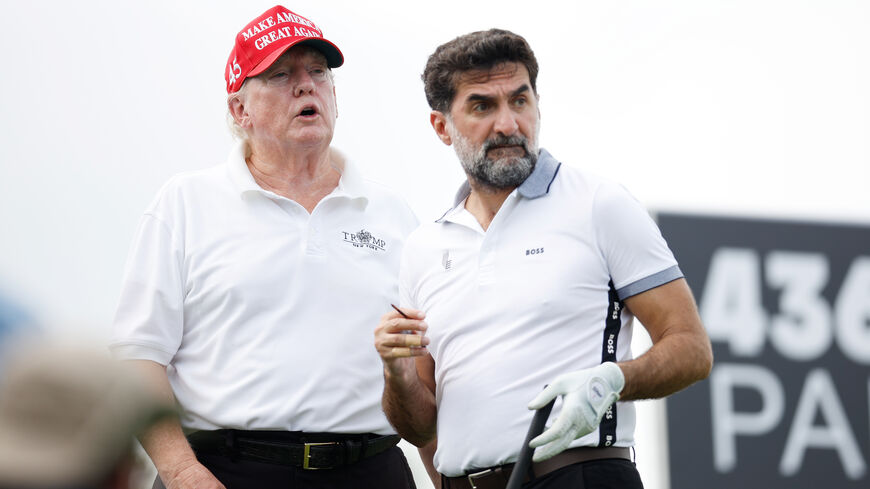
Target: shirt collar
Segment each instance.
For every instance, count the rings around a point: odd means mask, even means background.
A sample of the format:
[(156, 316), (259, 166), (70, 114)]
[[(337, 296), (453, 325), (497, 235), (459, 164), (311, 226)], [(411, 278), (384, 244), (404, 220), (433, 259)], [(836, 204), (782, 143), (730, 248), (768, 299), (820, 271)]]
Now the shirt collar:
[(365, 180), (364, 176), (357, 165), (347, 158), (341, 153), (333, 148), (330, 148), (330, 156), (341, 176), (338, 186), (338, 190), (342, 191), (345, 195), (353, 199), (359, 198), (366, 199), (365, 192)]
[[(541, 148), (539, 152), (537, 161), (532, 172), (527, 178), (516, 190), (521, 196), (530, 199), (540, 198), (549, 192), (550, 186), (557, 174), (561, 163), (557, 160), (546, 150)], [(462, 184), (455, 195), (453, 207), (444, 214), (437, 222), (441, 222), (448, 216), (453, 214), (456, 208), (465, 201), (470, 194), (471, 190), (470, 185), (466, 179)]]
[[(228, 157), (227, 164), (229, 177), (241, 196), (251, 192), (263, 193), (269, 195), (273, 194), (258, 185), (251, 174), (246, 162), (249, 149), (245, 141), (240, 141), (231, 151)], [(366, 199), (364, 177), (357, 166), (346, 159), (343, 154), (330, 147), (330, 156), (331, 160), (341, 175), (338, 185), (332, 195), (339, 195), (348, 197), (352, 199)]]
[(256, 192), (264, 190), (257, 185), (246, 164), (246, 158), (248, 149), (246, 141), (240, 141), (230, 152), (227, 161), (227, 166), (229, 177), (241, 195), (243, 195), (248, 192)]
[(555, 178), (560, 166), (560, 162), (555, 159), (549, 152), (542, 148), (539, 153), (536, 165), (532, 173), (518, 188), (518, 192), (524, 197), (531, 199), (542, 197), (548, 193), (551, 184)]

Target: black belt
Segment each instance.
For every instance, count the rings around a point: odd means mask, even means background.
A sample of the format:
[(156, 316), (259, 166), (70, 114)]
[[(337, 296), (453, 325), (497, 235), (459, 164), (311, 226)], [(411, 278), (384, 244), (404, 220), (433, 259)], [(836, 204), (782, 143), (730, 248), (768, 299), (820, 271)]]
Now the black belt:
[[(540, 477), (569, 465), (595, 460), (610, 459), (622, 459), (631, 460), (631, 449), (626, 447), (579, 447), (566, 450), (547, 460), (532, 464), (532, 471), (535, 477)], [(452, 477), (442, 476), (442, 489), (504, 489), (509, 479), (515, 464), (508, 464), (472, 472), (462, 476)], [(527, 475), (524, 482), (531, 479)]]
[(226, 429), (213, 431), (198, 431), (186, 436), (195, 452), (213, 454), (252, 461), (299, 467), (307, 470), (330, 469), (349, 465), (382, 452), (396, 445), (400, 439), (399, 435), (353, 434), (337, 434), (271, 431), (247, 431)]

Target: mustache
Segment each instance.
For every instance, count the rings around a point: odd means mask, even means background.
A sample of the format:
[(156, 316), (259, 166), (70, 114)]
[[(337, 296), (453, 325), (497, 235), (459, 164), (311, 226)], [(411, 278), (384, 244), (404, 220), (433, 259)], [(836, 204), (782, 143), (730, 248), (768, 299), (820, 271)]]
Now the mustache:
[(527, 155), (529, 154), (528, 142), (527, 138), (520, 136), (496, 136), (485, 141), (482, 148), (483, 153), (486, 154), (491, 149), (501, 146), (521, 146)]

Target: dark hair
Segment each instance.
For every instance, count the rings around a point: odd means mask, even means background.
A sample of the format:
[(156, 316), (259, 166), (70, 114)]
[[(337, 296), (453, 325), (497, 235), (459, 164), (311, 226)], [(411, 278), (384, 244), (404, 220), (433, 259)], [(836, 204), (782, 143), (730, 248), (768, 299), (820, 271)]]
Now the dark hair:
[(538, 72), (538, 65), (534, 53), (524, 38), (509, 31), (498, 29), (475, 32), (458, 37), (438, 47), (428, 60), (422, 76), (427, 101), (432, 109), (447, 113), (455, 95), (458, 81), (462, 74), (473, 70), (488, 71), (502, 63), (515, 62), (524, 65), (528, 71), (532, 89), (536, 93), (536, 79)]

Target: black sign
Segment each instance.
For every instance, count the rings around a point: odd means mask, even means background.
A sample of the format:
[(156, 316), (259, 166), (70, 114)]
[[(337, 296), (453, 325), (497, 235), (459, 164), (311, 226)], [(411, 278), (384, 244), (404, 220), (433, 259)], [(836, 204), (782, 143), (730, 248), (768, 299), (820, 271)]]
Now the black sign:
[(671, 489), (715, 489), (752, 488), (779, 489), (870, 488), (870, 248), (870, 227), (668, 214), (658, 214), (658, 223), (695, 295), (704, 324), (713, 342), (714, 368), (708, 380), (672, 396), (667, 403)]

